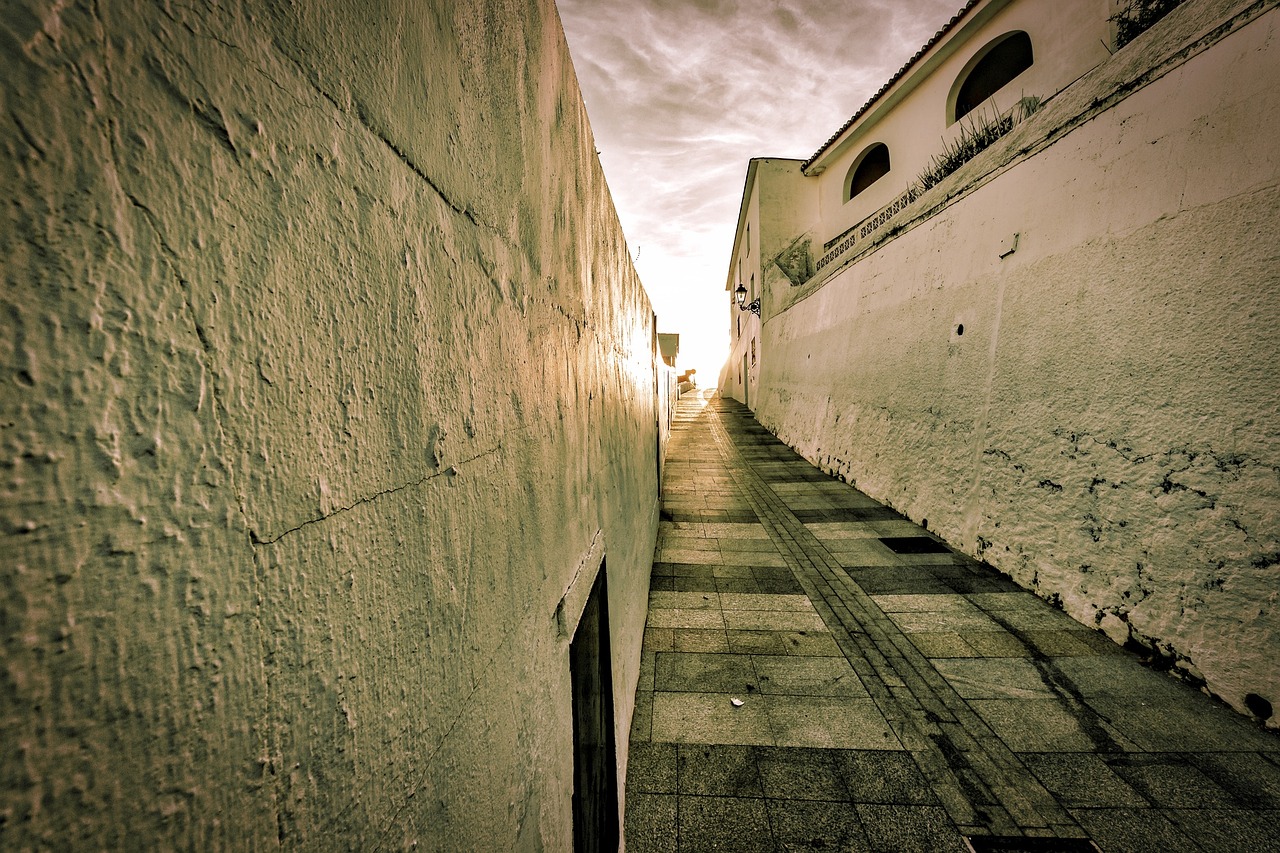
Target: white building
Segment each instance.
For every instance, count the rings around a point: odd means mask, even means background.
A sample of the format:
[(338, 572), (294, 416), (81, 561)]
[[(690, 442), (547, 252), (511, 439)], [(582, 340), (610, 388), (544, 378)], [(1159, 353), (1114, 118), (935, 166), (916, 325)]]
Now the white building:
[(1116, 3), (979, 0), (969, 3), (808, 160), (758, 159), (749, 164), (726, 289), (760, 312), (730, 308), (733, 348), (721, 376), (720, 391), (748, 404), (762, 423), (813, 461), (901, 511), (1118, 640), (1144, 646), (1241, 710), (1266, 719), (1280, 695), (1276, 568), (1280, 561), (1280, 437), (1276, 416), (1280, 306), (1280, 66), (1275, 48), (1280, 22), (1275, 3), (1189, 0), (1125, 44)]

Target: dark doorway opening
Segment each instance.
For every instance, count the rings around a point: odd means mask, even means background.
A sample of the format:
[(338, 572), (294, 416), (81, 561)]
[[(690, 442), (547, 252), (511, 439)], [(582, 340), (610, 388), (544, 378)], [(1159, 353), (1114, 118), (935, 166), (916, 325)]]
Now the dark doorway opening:
[(608, 622), (608, 607), (605, 569), (602, 564), (570, 645), (574, 755), (573, 827), (575, 853), (616, 853), (619, 841), (617, 773), (614, 734), (614, 716)]

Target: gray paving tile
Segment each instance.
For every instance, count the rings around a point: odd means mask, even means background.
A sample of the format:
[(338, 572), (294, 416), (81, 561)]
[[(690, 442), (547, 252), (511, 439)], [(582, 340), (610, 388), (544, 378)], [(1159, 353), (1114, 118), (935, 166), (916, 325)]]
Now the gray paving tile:
[(769, 751), (770, 747), (712, 744), (679, 744), (678, 748), (678, 793), (688, 795), (746, 797), (759, 797), (764, 795), (757, 758), (759, 751)]
[(1089, 807), (1145, 807), (1151, 804), (1112, 770), (1103, 757), (1093, 753), (1050, 753), (1046, 754), (1022, 754), (1021, 760), (1062, 805), (1068, 808)]
[(962, 636), (965, 642), (974, 649), (977, 654), (984, 657), (1030, 657), (1034, 655), (1033, 649), (1011, 634), (1004, 632), (965, 632)]
[(867, 835), (872, 850), (887, 853), (967, 853), (967, 848), (959, 831), (941, 807), (868, 804), (857, 804), (856, 809)]
[(954, 594), (888, 595), (878, 595), (872, 596), (873, 601), (886, 613), (899, 612), (955, 612), (981, 614), (982, 610), (962, 595)]
[(1093, 697), (1088, 702), (1116, 729), (1143, 749), (1151, 751), (1216, 752), (1273, 750), (1276, 745), (1275, 734), (1258, 730), (1252, 723), (1197, 692), (1177, 702), (1156, 702), (1130, 697)]
[(806, 595), (746, 594), (736, 594), (726, 593), (720, 595), (720, 606), (726, 610), (753, 610), (814, 612), (814, 606)]
[(847, 787), (849, 798), (856, 803), (915, 805), (933, 805), (938, 803), (938, 799), (910, 753), (903, 752), (853, 750), (844, 750), (836, 755), (836, 762)]
[(626, 848), (629, 853), (677, 853), (677, 795), (637, 793), (627, 793), (625, 804), (624, 828)]
[(681, 796), (679, 807), (679, 833), (681, 853), (704, 853), (708, 851), (746, 853), (762, 853), (776, 850), (764, 800), (748, 798)]
[(873, 700), (820, 697), (762, 696), (757, 700), (765, 705), (775, 744), (779, 746), (797, 746), (854, 749), (903, 749), (901, 744)]
[(752, 656), (756, 672), (758, 689), (765, 694), (808, 696), (829, 696), (866, 697), (868, 692), (844, 657), (807, 657), (780, 655)]
[[(976, 711), (1000, 739), (1014, 752), (1080, 752), (1093, 751), (1099, 746), (1090, 735), (1090, 720), (1068, 709), (1057, 699), (987, 699), (970, 701), (969, 706)], [(1102, 734), (1126, 749), (1137, 749), (1129, 741), (1105, 723), (1098, 722)]]
[(779, 847), (789, 853), (868, 853), (871, 849), (855, 808), (848, 803), (786, 800), (771, 800), (767, 803), (770, 822)]
[(630, 744), (628, 748), (627, 785), (628, 792), (677, 794), (676, 783), (676, 744), (639, 742)]
[(720, 610), (714, 610), (663, 609), (650, 611), (647, 626), (651, 628), (681, 628), (722, 629), (726, 626)]
[(1032, 661), (1021, 658), (958, 658), (936, 660), (933, 665), (942, 674), (961, 697), (968, 699), (1019, 699), (1055, 696), (1055, 692), (1047, 685), (1038, 668)]
[(656, 655), (655, 689), (659, 691), (682, 691), (686, 692), (748, 694), (758, 690), (757, 679), (751, 657), (745, 655), (693, 652), (663, 652)]
[(1258, 753), (1194, 753), (1189, 756), (1191, 762), (1207, 776), (1232, 795), (1237, 805), (1253, 809), (1280, 810), (1280, 767)]
[(694, 577), (686, 576), (678, 576), (668, 579), (672, 581), (671, 590), (679, 592), (717, 593), (720, 589), (720, 582), (708, 573), (707, 575)]
[(720, 579), (734, 579), (755, 580), (755, 577), (749, 564), (738, 565), (718, 564), (712, 568), (713, 577)]
[(732, 706), (730, 694), (714, 693), (656, 692), (653, 697), (652, 741), (659, 742), (718, 744), (771, 745), (775, 743), (771, 721), (765, 705), (759, 698), (746, 697), (741, 707)]
[(1203, 809), (1208, 808), (1234, 808), (1236, 804), (1230, 795), (1193, 765), (1182, 754), (1165, 754), (1158, 753), (1114, 756), (1106, 760), (1113, 771), (1154, 805), (1165, 808)]
[(723, 616), (725, 626), (731, 630), (813, 631), (822, 632), (827, 631), (827, 626), (816, 612), (770, 611), (724, 611)]
[(840, 647), (836, 646), (836, 642), (826, 630), (817, 631), (727, 630), (729, 651), (747, 654), (809, 654), (809, 656), (840, 656)]
[(1071, 814), (1105, 853), (1164, 853), (1200, 850), (1200, 846), (1182, 829), (1176, 826), (1157, 809), (1072, 809)]
[(672, 633), (672, 642), (670, 650), (678, 652), (728, 653), (729, 649), (725, 631), (720, 629), (670, 629)]
[(715, 609), (719, 607), (718, 594), (713, 592), (658, 592), (650, 592), (649, 601), (649, 609)]
[(848, 801), (848, 791), (835, 758), (838, 750), (818, 748), (775, 747), (759, 750), (759, 768), (765, 795), (773, 799), (802, 800)]
[(1280, 853), (1280, 811), (1252, 811), (1217, 809), (1197, 809), (1193, 810), (1172, 810), (1163, 812), (1163, 816), (1207, 851), (1214, 853)]
[(904, 633), (923, 632), (953, 632), (962, 633), (970, 631), (991, 631), (1000, 630), (999, 626), (987, 615), (974, 608), (974, 612), (950, 612), (944, 611), (914, 612), (896, 612), (888, 614)]
[(954, 632), (914, 632), (908, 638), (921, 654), (928, 658), (966, 658), (978, 656), (979, 652), (958, 633)]
[[(666, 797), (670, 750), (677, 753), (677, 829), (654, 843), (688, 842), (684, 849), (791, 849), (960, 850), (958, 829), (949, 814), (972, 830), (1070, 835), (1094, 831), (1103, 850), (1266, 850), (1280, 794), (1280, 741), (1208, 699), (1142, 667), (1101, 634), (1074, 622), (993, 570), (961, 554), (893, 555), (878, 538), (930, 535), (850, 487), (823, 476), (762, 429), (743, 409), (727, 402), (698, 423), (678, 413), (688, 443), (668, 460), (663, 510), (682, 521), (662, 521), (651, 585), (651, 614), (633, 727), (632, 796)], [(867, 680), (856, 695), (808, 695), (848, 692), (850, 667), (825, 623), (787, 621), (833, 611), (853, 635), (832, 623)], [(957, 766), (926, 734), (940, 729), (953, 735), (966, 760)], [(995, 733), (950, 721), (963, 701)], [(659, 665), (653, 650), (689, 656)], [(728, 699), (739, 685), (744, 706), (734, 709)], [(767, 752), (767, 781), (758, 761)], [(750, 655), (750, 676), (738, 661)]]

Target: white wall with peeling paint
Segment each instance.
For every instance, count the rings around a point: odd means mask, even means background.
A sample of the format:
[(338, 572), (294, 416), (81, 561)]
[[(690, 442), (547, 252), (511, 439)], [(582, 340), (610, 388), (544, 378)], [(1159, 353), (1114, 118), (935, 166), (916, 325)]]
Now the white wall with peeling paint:
[(797, 288), (774, 276), (765, 295), (758, 397), (751, 399), (759, 420), (807, 457), (910, 516), (1116, 639), (1148, 646), (1245, 714), (1280, 703), (1280, 433), (1275, 412), (1280, 393), (1280, 243), (1274, 238), (1280, 224), (1280, 13), (1271, 7), (1214, 0), (1189, 3), (1057, 96), (1049, 105), (898, 214), (848, 263)]
[(555, 618), (561, 598), (608, 565), (619, 758), (624, 763), (656, 520), (657, 444), (651, 308), (632, 267), (599, 163), (553, 2), (57, 4), (29, 1), (5, 9), (1, 135), (4, 189), (0, 520), (3, 538), (1, 739), (7, 745), (0, 788), (0, 847), (249, 849), (287, 847), (561, 849), (570, 846), (571, 738), (567, 635)]

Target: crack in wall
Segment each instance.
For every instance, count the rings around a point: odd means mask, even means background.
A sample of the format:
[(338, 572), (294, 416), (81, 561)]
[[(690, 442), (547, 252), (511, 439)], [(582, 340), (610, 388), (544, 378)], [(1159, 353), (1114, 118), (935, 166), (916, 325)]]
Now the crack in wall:
[(443, 470), (427, 474), (416, 480), (376, 492), (368, 496), (360, 498), (348, 505), (337, 508), (314, 518), (307, 520), (268, 539), (261, 538), (255, 529), (250, 528), (249, 533), (254, 545), (272, 545), (289, 535), (309, 526), (322, 522), (389, 495), (421, 486), (430, 481), (443, 476), (454, 476), (458, 474), (458, 467), (498, 453), (503, 448), (500, 443), (494, 447), (458, 462)]
[(460, 204), (452, 198), (404, 150), (375, 126), (361, 103), (352, 97), (353, 110), (346, 108), (332, 95), (322, 87), (307, 68), (277, 41), (273, 38), (272, 43), (280, 55), (293, 65), (300, 77), (320, 96), (332, 105), (341, 115), (354, 118), (364, 130), (376, 138), (431, 189), (436, 196), (454, 212), (464, 217), (474, 225), (485, 229), (505, 239), (505, 234), (495, 226), (486, 222), (468, 205)]

